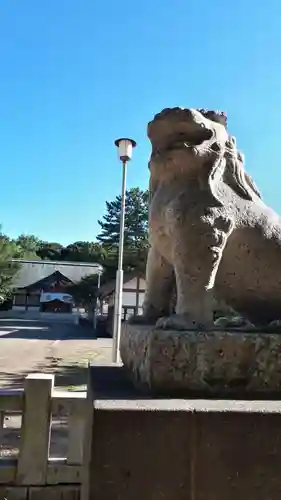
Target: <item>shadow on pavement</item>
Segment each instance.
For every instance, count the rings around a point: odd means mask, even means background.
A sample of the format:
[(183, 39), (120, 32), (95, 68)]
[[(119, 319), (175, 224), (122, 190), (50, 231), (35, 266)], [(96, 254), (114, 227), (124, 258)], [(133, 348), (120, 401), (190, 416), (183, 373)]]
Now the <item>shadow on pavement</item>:
[(27, 373), (19, 373), (15, 374), (15, 373), (2, 372), (1, 374), (0, 372), (0, 381), (1, 389), (19, 389), (23, 388), (24, 379), (29, 374)]
[(48, 340), (54, 341), (59, 340), (61, 341), (66, 340), (85, 340), (101, 338), (109, 338), (109, 336), (103, 331), (94, 330), (93, 326), (88, 322), (82, 322), (78, 325), (61, 321), (56, 323), (54, 322), (44, 322), (36, 320), (14, 320), (6, 319), (0, 321), (0, 339), (24, 339), (29, 340), (34, 339), (47, 341)]
[(3, 389), (21, 389), (24, 385), (24, 380), (29, 374), (42, 372), (45, 373), (51, 373), (55, 375), (55, 388), (58, 387), (61, 389), (76, 390), (86, 390), (88, 374), (88, 370), (87, 366), (80, 365), (76, 363), (58, 366), (60, 359), (53, 358), (53, 359), (49, 361), (49, 365), (45, 364), (41, 366), (39, 365), (33, 370), (29, 370), (28, 372), (14, 373), (0, 373), (0, 382)]
[(62, 322), (55, 324), (30, 321), (21, 322), (9, 321), (0, 321), (0, 339), (23, 339), (30, 340), (34, 339), (41, 340), (49, 340), (53, 341), (60, 340), (60, 341), (67, 340), (80, 340), (97, 339), (97, 334), (93, 328), (85, 328), (80, 325), (76, 325)]
[(59, 386), (61, 388), (70, 388), (81, 387), (81, 390), (86, 390), (87, 383), (88, 379), (88, 366), (83, 366), (76, 364), (70, 364), (68, 365), (60, 366), (55, 373), (55, 386)]
[[(86, 349), (86, 354), (93, 360), (100, 354), (100, 348), (106, 347), (107, 351), (111, 344), (107, 335), (100, 334), (89, 325), (85, 326), (61, 322), (56, 323), (52, 322), (44, 322), (36, 320), (0, 320), (0, 347), (3, 339), (2, 347), (5, 340), (36, 340), (49, 341), (52, 347), (52, 342), (72, 340), (76, 341), (72, 348), (74, 361), (64, 360), (64, 344), (62, 344), (58, 352), (60, 357), (55, 357), (52, 351), (53, 356), (47, 356), (50, 353), (47, 342), (45, 356), (33, 364), (31, 369), (27, 371), (23, 371), (20, 356), (20, 348), (21, 344), (14, 343), (15, 357), (19, 356), (18, 371), (9, 372), (9, 363), (4, 359), (1, 365), (0, 378), (0, 387), (8, 389), (15, 389), (23, 387), (25, 377), (31, 373), (51, 373), (55, 375), (55, 386), (68, 388), (72, 388), (87, 384), (87, 358), (80, 353), (79, 341), (88, 341), (93, 340)], [(105, 346), (101, 346), (99, 342), (95, 343), (100, 339), (105, 339)], [(30, 343), (27, 348), (36, 349), (36, 344)], [(75, 350), (76, 343), (78, 351), (76, 357)], [(5, 364), (8, 368), (5, 372)]]

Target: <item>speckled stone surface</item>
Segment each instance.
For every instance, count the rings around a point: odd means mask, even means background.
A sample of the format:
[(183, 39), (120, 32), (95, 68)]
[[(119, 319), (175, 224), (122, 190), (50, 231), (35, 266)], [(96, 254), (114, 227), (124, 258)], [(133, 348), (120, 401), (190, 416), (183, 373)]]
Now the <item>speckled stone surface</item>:
[[(185, 328), (210, 328), (213, 320), (213, 298), (218, 299), (255, 325), (266, 325), (281, 318), (281, 266), (281, 218), (265, 203), (259, 190), (245, 169), (245, 158), (237, 146), (236, 140), (226, 128), (226, 114), (216, 111), (175, 107), (164, 109), (149, 122), (147, 130), (152, 149), (149, 164), (150, 175), (149, 234), (150, 245), (146, 269), (146, 292), (143, 307), (143, 314), (148, 321), (160, 321), (159, 325), (174, 329), (185, 321)], [(176, 292), (176, 314), (170, 317), (174, 288)]]
[(172, 394), (194, 391), (203, 391), (211, 394), (216, 392), (241, 394), (249, 392), (254, 393), (281, 392), (281, 335), (272, 333), (247, 333), (239, 331), (188, 331), (180, 332), (158, 329), (152, 326), (129, 324), (123, 326), (120, 345), (121, 357), (123, 362), (135, 384), (138, 388), (148, 390), (154, 393), (174, 395)]

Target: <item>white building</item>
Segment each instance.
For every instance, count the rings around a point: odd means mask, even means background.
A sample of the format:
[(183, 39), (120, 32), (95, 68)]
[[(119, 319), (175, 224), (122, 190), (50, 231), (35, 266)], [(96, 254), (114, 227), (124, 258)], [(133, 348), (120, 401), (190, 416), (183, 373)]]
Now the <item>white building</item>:
[[(142, 313), (142, 308), (146, 286), (146, 281), (142, 276), (138, 276), (134, 273), (124, 275), (123, 284), (122, 311), (122, 319), (127, 320), (130, 316), (140, 314)], [(115, 292), (115, 287), (116, 285), (115, 280), (103, 285), (100, 289), (100, 300), (106, 304), (108, 308), (108, 331), (112, 334), (112, 324), (114, 308)]]

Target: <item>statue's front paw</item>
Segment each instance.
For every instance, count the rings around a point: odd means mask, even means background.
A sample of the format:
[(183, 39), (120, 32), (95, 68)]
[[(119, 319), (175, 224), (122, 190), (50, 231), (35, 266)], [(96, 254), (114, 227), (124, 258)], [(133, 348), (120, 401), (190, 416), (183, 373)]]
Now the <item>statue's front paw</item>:
[(128, 323), (132, 324), (143, 325), (155, 325), (156, 323), (156, 319), (150, 317), (145, 315), (137, 315), (135, 316), (131, 316), (128, 321)]
[(251, 328), (255, 328), (253, 324), (249, 322), (246, 318), (244, 318), (241, 316), (235, 316), (231, 317), (220, 317), (215, 320), (214, 325), (219, 328), (234, 328), (241, 329), (245, 328), (247, 329)]
[(270, 322), (267, 326), (263, 328), (263, 331), (266, 333), (281, 333), (281, 321), (279, 318), (278, 320), (274, 320)]
[(197, 329), (204, 328), (204, 325), (201, 325), (195, 321), (194, 321), (187, 315), (178, 315), (176, 314), (171, 316), (159, 318), (159, 319), (156, 324), (156, 327), (160, 329), (167, 330), (175, 330), (179, 331), (188, 330), (192, 330)]

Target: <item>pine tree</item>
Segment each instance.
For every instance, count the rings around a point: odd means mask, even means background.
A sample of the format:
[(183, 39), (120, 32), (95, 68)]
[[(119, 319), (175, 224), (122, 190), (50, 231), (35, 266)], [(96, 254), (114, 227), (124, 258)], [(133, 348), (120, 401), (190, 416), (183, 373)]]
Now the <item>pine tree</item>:
[[(132, 188), (126, 192), (125, 226), (124, 231), (124, 244), (123, 267), (125, 272), (137, 271), (138, 273), (143, 274), (145, 268), (148, 248), (148, 204), (149, 196), (148, 191), (143, 191), (138, 188)], [(118, 253), (119, 236), (121, 203), (121, 196), (117, 196), (112, 202), (106, 202), (106, 212), (102, 220), (98, 222), (101, 228), (101, 233), (96, 237), (107, 250), (107, 257), (103, 264), (105, 268), (105, 272), (102, 281), (107, 280), (114, 279), (116, 273)]]
[[(132, 188), (126, 192), (125, 226), (124, 231), (124, 250), (136, 250), (143, 247), (147, 243), (148, 229), (148, 191), (143, 191), (138, 188)], [(121, 206), (121, 196), (117, 196), (112, 202), (106, 202), (106, 212), (102, 220), (97, 221), (101, 228), (101, 231), (97, 238), (104, 246), (113, 249), (117, 248), (119, 241), (120, 220)]]

